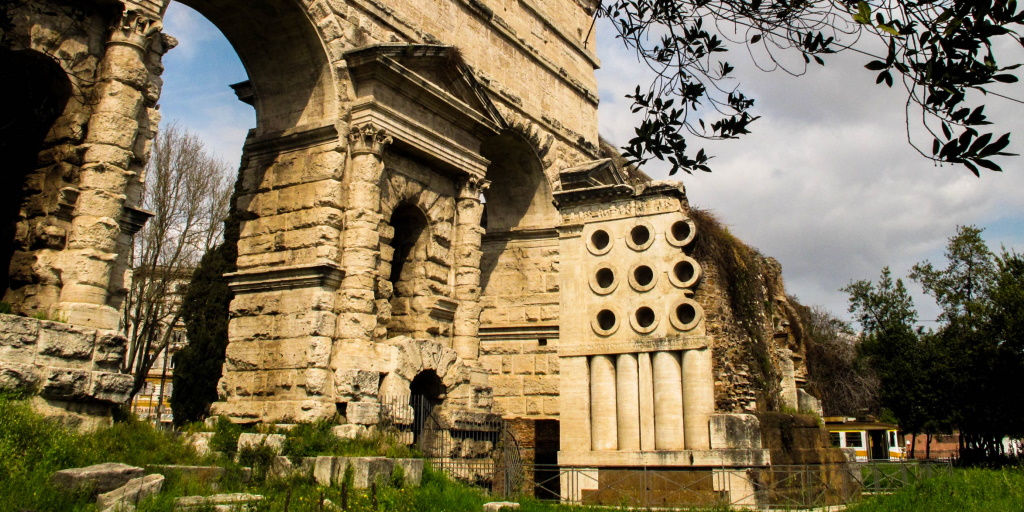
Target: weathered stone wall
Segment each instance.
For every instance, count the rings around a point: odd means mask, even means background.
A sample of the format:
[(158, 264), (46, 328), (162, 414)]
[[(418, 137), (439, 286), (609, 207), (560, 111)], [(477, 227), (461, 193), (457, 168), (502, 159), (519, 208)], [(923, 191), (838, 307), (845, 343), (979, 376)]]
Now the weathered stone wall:
[(62, 415), (69, 421), (78, 422), (86, 419), (91, 423), (98, 419), (109, 418), (111, 408), (127, 402), (133, 382), (132, 376), (118, 372), (124, 358), (126, 339), (118, 332), (84, 328), (60, 322), (0, 314), (0, 391), (36, 394), (50, 405), (60, 408), (69, 403), (80, 404), (67, 408), (78, 413)]

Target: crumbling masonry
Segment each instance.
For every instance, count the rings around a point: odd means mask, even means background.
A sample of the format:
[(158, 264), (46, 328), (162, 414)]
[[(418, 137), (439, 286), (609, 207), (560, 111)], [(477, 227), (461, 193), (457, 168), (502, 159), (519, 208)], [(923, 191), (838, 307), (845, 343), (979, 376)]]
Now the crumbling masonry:
[[(340, 415), (349, 423), (374, 424), (392, 398), (426, 394), (454, 425), (492, 415), (555, 427), (560, 448), (542, 456), (574, 466), (750, 467), (768, 464), (753, 417), (766, 374), (787, 405), (796, 406), (803, 365), (776, 268), (766, 259), (755, 286), (762, 297), (756, 318), (737, 318), (719, 268), (693, 257), (700, 232), (680, 183), (653, 182), (598, 142), (592, 0), (246, 0), (184, 0), (212, 21), (236, 47), (251, 80), (234, 86), (241, 100), (254, 105), (258, 119), (245, 144), (233, 206), (241, 221), (226, 360), (214, 412), (240, 422), (295, 422)], [(62, 323), (4, 316), (0, 344), (0, 386), (33, 389), (49, 406), (80, 409), (123, 401), (130, 386), (110, 365), (123, 351), (117, 315), (129, 280), (126, 248), (148, 215), (140, 209), (147, 157), (160, 119), (161, 57), (177, 44), (160, 26), (167, 0), (13, 0), (0, 9), (3, 60), (19, 82), (33, 84), (10, 102), (15, 129), (3, 128), (3, 227), (4, 300), (21, 315), (43, 314)], [(755, 357), (739, 323), (766, 325), (763, 351)], [(757, 358), (778, 371), (756, 373)]]

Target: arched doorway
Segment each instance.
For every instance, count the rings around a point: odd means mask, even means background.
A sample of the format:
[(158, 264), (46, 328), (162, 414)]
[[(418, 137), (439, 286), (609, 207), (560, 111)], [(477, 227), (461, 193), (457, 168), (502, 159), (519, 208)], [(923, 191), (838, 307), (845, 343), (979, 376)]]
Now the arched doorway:
[(15, 247), (15, 234), (26, 191), (26, 176), (37, 168), (39, 154), (43, 150), (44, 140), (56, 120), (63, 112), (72, 92), (71, 84), (65, 72), (53, 58), (33, 50), (15, 50), (0, 47), (0, 69), (4, 69), (4, 76), (0, 81), (0, 169), (0, 269), (0, 296), (8, 289), (11, 279), (9, 271)]
[[(429, 237), (428, 220), (425, 214), (416, 206), (409, 203), (403, 203), (396, 207), (388, 224), (393, 234), (390, 241), (381, 240), (392, 248), (389, 268), (382, 268), (390, 285), (390, 290), (384, 290), (390, 309), (390, 317), (386, 319), (387, 333), (388, 338), (398, 335), (415, 335), (417, 318), (423, 306), (417, 302), (417, 297), (423, 295), (423, 265), (426, 260), (426, 247)], [(387, 267), (387, 259), (384, 266)]]
[(441, 427), (435, 415), (435, 409), (440, 406), (445, 396), (446, 389), (440, 378), (434, 370), (424, 370), (415, 376), (410, 385), (410, 405), (413, 410), (413, 421), (412, 428), (415, 445), (421, 448), (424, 454), (429, 455), (438, 452), (437, 446), (438, 436)]

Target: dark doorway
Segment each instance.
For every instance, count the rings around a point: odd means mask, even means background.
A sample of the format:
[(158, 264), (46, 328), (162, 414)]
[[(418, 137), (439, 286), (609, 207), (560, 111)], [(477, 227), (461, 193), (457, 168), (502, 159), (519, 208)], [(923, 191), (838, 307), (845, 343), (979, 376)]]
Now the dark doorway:
[(24, 192), (27, 175), (36, 169), (38, 156), (47, 134), (54, 123), (63, 112), (72, 91), (71, 84), (65, 72), (52, 58), (35, 51), (0, 48), (0, 69), (4, 70), (0, 83), (0, 164), (0, 269), (0, 299), (10, 285), (10, 265), (15, 246), (14, 239), (20, 209), (25, 198)]
[(535, 448), (534, 461), (536, 465), (534, 471), (535, 495), (536, 499), (559, 499), (561, 494), (559, 473), (557, 465), (557, 453), (559, 449), (559, 422), (555, 420), (536, 420), (534, 424)]
[(889, 457), (888, 453), (889, 449), (887, 439), (886, 432), (882, 430), (868, 430), (870, 451), (869, 458), (873, 460), (888, 459)]
[(394, 234), (390, 244), (393, 249), (389, 279), (392, 285), (390, 300), (391, 314), (387, 324), (389, 337), (401, 334), (410, 334), (414, 332), (413, 321), (414, 308), (412, 302), (417, 295), (417, 289), (423, 269), (423, 263), (426, 258), (426, 245), (428, 220), (419, 208), (406, 202), (395, 208), (389, 223), (394, 228)]
[(433, 414), (436, 407), (440, 405), (444, 397), (445, 388), (439, 377), (434, 370), (425, 370), (417, 375), (410, 385), (410, 404), (413, 409), (413, 423), (412, 428), (414, 439), (414, 444), (419, 447), (425, 455), (432, 455), (435, 434), (440, 427)]

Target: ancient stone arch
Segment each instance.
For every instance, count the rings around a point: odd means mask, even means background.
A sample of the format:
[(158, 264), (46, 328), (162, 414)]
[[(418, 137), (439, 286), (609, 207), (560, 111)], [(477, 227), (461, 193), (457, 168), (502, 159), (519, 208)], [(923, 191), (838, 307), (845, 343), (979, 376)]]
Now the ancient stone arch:
[[(289, 423), (342, 415), (352, 423), (378, 423), (387, 395), (405, 390), (420, 372), (433, 370), (445, 385), (444, 410), (463, 430), (491, 413), (524, 422), (557, 420), (560, 424), (559, 464), (601, 466), (743, 467), (768, 463), (758, 437), (736, 438), (757, 420), (736, 413), (755, 407), (753, 384), (737, 378), (720, 387), (713, 376), (746, 367), (739, 355), (750, 349), (728, 324), (722, 303), (724, 277), (709, 270), (702, 280), (693, 247), (696, 227), (681, 183), (654, 182), (598, 142), (593, 17), (597, 2), (579, 1), (404, 0), (383, 4), (369, 0), (182, 0), (209, 18), (231, 40), (250, 77), (233, 87), (239, 99), (255, 107), (258, 121), (245, 142), (233, 207), (239, 223), (237, 271), (227, 275), (232, 289), (227, 355), (212, 412), (239, 422)], [(125, 400), (130, 377), (117, 372), (125, 341), (117, 332), (131, 236), (148, 218), (141, 205), (146, 163), (159, 120), (162, 58), (177, 42), (161, 30), (167, 0), (14, 0), (0, 4), (0, 16), (12, 20), (0, 35), (0, 52), (38, 51), (65, 73), (72, 92), (25, 173), (18, 212), (0, 220), (15, 226), (5, 299), (19, 315), (42, 313), (63, 323), (0, 314), (0, 388), (29, 388), (57, 407), (100, 413)], [(415, 279), (393, 278), (396, 244), (414, 251)], [(798, 370), (786, 367), (787, 392), (796, 389)], [(404, 218), (415, 224), (407, 241), (400, 229)], [(481, 226), (485, 192), (489, 203), (488, 228)], [(781, 351), (782, 366), (801, 359)]]

